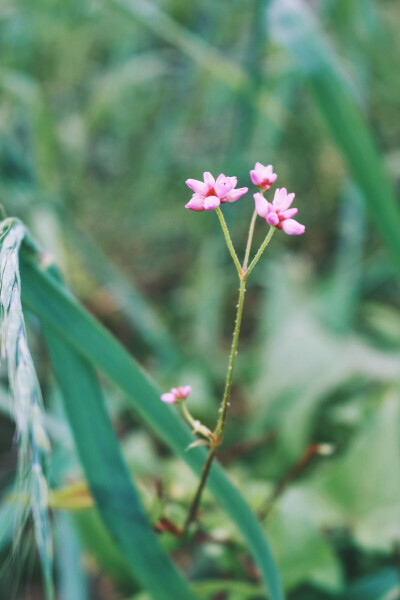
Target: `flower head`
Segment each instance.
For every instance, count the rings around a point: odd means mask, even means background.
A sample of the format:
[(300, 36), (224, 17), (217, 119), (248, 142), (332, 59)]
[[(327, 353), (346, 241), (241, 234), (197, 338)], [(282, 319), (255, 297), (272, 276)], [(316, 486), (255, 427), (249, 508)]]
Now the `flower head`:
[(256, 162), (254, 169), (250, 171), (250, 176), (253, 184), (260, 188), (261, 190), (266, 191), (270, 189), (271, 185), (275, 182), (277, 178), (277, 174), (274, 173), (272, 165), (265, 166), (258, 162)]
[(267, 223), (278, 228), (283, 230), (287, 235), (299, 235), (303, 234), (305, 230), (305, 226), (299, 223), (291, 217), (298, 213), (298, 208), (290, 208), (295, 196), (294, 193), (288, 194), (286, 188), (280, 188), (275, 191), (274, 199), (272, 203), (268, 202), (261, 193), (254, 193), (255, 207), (258, 215), (265, 219)]
[(189, 395), (191, 391), (191, 386), (183, 386), (171, 389), (170, 392), (161, 395), (161, 400), (166, 403), (171, 404), (178, 402), (185, 399)]
[(195, 192), (190, 200), (185, 207), (191, 210), (198, 211), (211, 210), (217, 208), (221, 203), (230, 202), (234, 202), (247, 192), (249, 188), (243, 188), (235, 189), (237, 182), (237, 177), (227, 177), (223, 174), (218, 175), (216, 181), (210, 172), (204, 172), (203, 177), (204, 181), (200, 181), (193, 179), (188, 179), (185, 184)]

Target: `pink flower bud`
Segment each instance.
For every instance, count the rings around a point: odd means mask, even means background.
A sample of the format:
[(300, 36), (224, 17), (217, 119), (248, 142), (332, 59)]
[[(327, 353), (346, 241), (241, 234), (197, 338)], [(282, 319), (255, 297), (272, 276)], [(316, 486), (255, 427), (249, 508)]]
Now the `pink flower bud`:
[(254, 169), (250, 171), (250, 176), (253, 184), (260, 188), (261, 190), (265, 191), (269, 190), (272, 185), (277, 179), (277, 174), (274, 173), (272, 165), (265, 166), (258, 162), (255, 165)]
[(171, 404), (178, 402), (185, 399), (189, 395), (191, 391), (191, 386), (183, 386), (171, 389), (170, 392), (161, 395), (161, 400), (166, 403)]

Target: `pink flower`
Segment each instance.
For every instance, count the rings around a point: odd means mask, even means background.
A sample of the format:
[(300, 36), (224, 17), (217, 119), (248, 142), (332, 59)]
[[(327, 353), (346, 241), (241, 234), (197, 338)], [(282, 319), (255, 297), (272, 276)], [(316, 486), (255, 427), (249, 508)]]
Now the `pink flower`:
[(161, 395), (161, 400), (166, 403), (172, 404), (185, 399), (189, 395), (191, 391), (191, 386), (182, 386), (177, 388), (172, 388), (170, 392)]
[(272, 165), (265, 166), (258, 162), (256, 162), (254, 169), (250, 171), (250, 176), (253, 184), (265, 191), (269, 190), (271, 186), (277, 179), (277, 174), (273, 173), (273, 169)]
[(192, 210), (197, 211), (209, 210), (217, 208), (221, 203), (230, 202), (234, 202), (247, 192), (249, 188), (243, 188), (235, 189), (237, 182), (237, 177), (227, 177), (223, 174), (218, 175), (216, 181), (209, 171), (203, 174), (204, 182), (193, 179), (188, 179), (185, 184), (195, 192), (190, 200), (185, 207)]
[(291, 217), (298, 213), (298, 208), (290, 208), (295, 196), (294, 193), (288, 194), (286, 188), (280, 188), (275, 191), (274, 198), (272, 203), (268, 202), (260, 192), (254, 194), (255, 206), (258, 215), (265, 219), (267, 223), (278, 228), (283, 230), (287, 235), (299, 235), (303, 234), (305, 230), (305, 226), (299, 223)]

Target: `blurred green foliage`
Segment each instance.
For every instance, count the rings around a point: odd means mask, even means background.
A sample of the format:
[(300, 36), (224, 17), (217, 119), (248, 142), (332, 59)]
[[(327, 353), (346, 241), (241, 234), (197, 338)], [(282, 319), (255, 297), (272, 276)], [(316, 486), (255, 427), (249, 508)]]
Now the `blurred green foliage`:
[[(196, 214), (182, 209), (189, 196), (185, 178), (199, 178), (204, 170), (238, 175), (240, 185), (249, 185), (248, 172), (256, 160), (275, 165), (279, 185), (295, 191), (307, 235), (295, 239), (276, 235), (266, 257), (249, 282), (242, 339), (223, 456), (230, 474), (256, 511), (280, 490), (264, 521), (290, 599), (330, 598), (375, 599), (398, 596), (400, 497), (399, 432), (400, 328), (395, 225), (398, 218), (390, 182), (400, 180), (400, 81), (398, 75), (400, 3), (380, 0), (269, 1), (95, 0), (3, 0), (0, 6), (0, 200), (8, 214), (22, 217), (47, 251), (52, 251), (76, 294), (166, 389), (177, 383), (192, 383), (191, 411), (212, 425), (225, 371), (236, 292), (235, 274), (213, 214)], [(66, 542), (56, 544), (57, 580), (62, 599), (144, 598), (91, 507), (76, 511), (55, 510), (56, 530)], [(161, 541), (206, 598), (237, 600), (261, 598), (259, 578), (240, 535), (207, 493), (201, 518), (204, 542), (183, 547), (172, 535), (162, 534)], [(153, 522), (162, 515), (181, 523), (196, 480), (178, 458), (172, 457), (132, 415), (124, 398), (104, 382), (104, 392), (129, 465), (139, 482), (142, 499)], [(83, 479), (35, 320), (31, 322), (30, 337), (48, 414), (48, 428), (53, 440), (51, 484), (55, 489)], [(26, 587), (42, 599), (35, 549), (28, 532), (24, 549), (16, 552), (13, 561), (20, 563), (19, 592), (8, 561), (1, 574), (0, 598), (26, 598)], [(0, 481), (5, 496), (14, 474), (13, 430), (5, 410), (0, 422)], [(239, 253), (243, 252), (253, 202), (250, 195), (224, 211)], [(4, 502), (0, 520), (3, 558), (10, 557), (10, 508)], [(301, 25), (311, 9), (319, 30), (311, 47), (301, 37)], [(330, 456), (315, 455), (306, 468), (299, 468), (310, 444), (331, 444)], [(281, 31), (276, 11), (300, 15), (292, 28)], [(335, 73), (335, 87), (318, 87), (313, 68), (323, 56), (320, 84)], [(379, 151), (375, 156), (386, 168), (389, 180), (366, 146), (372, 138)], [(352, 104), (344, 122), (339, 96)], [(257, 222), (256, 241), (261, 241), (266, 229)], [(386, 229), (379, 216), (385, 213), (393, 226)]]

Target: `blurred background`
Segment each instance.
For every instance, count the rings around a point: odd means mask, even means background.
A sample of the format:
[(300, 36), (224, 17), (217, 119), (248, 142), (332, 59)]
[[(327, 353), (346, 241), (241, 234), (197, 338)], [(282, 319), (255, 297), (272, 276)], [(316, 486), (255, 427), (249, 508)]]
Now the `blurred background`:
[[(239, 186), (250, 186), (249, 171), (256, 161), (273, 165), (280, 185), (294, 192), (306, 234), (298, 238), (278, 234), (249, 281), (237, 371), (221, 460), (262, 521), (280, 568), (289, 599), (399, 599), (400, 545), (400, 323), (398, 281), (400, 270), (400, 217), (394, 189), (400, 180), (400, 3), (395, 0), (336, 0), (314, 1), (220, 0), (2, 0), (0, 8), (0, 200), (7, 215), (21, 217), (45, 250), (55, 256), (69, 285), (88, 308), (148, 370), (164, 392), (177, 383), (192, 384), (191, 411), (212, 427), (223, 386), (236, 300), (237, 279), (214, 213), (195, 213), (183, 209), (192, 192), (183, 184), (187, 178), (200, 179), (204, 170), (238, 176)], [(69, 489), (75, 500), (73, 511), (55, 503), (53, 517), (58, 591), (61, 600), (145, 600), (144, 596), (102, 526), (87, 491), (38, 326), (33, 318), (29, 325), (30, 342), (41, 383), (52, 441), (51, 486)], [(197, 480), (138, 421), (121, 395), (104, 380), (109, 408), (130, 467), (137, 478), (152, 521), (162, 515), (181, 523)], [(208, 540), (183, 550), (175, 539), (163, 539), (178, 565), (192, 578), (204, 582), (203, 597), (218, 600), (262, 599), (259, 575), (238, 532), (206, 493), (201, 522), (205, 531), (229, 543)], [(43, 599), (33, 535), (28, 526), (21, 544), (12, 550), (13, 519), (6, 497), (15, 474), (17, 458), (13, 425), (7, 406), (7, 382), (3, 372), (0, 400), (0, 480), (3, 502), (0, 508), (0, 599)], [(253, 204), (251, 193), (223, 210), (240, 257), (243, 253)], [(266, 236), (265, 222), (257, 220), (255, 246)]]

